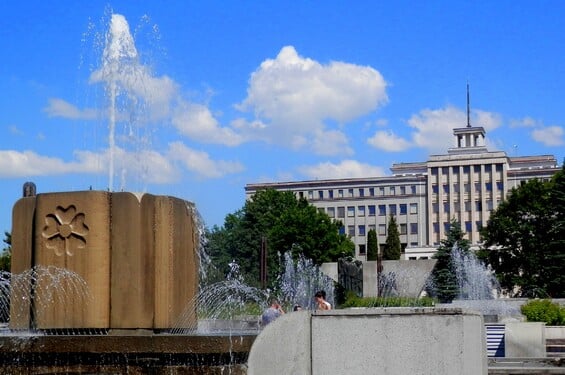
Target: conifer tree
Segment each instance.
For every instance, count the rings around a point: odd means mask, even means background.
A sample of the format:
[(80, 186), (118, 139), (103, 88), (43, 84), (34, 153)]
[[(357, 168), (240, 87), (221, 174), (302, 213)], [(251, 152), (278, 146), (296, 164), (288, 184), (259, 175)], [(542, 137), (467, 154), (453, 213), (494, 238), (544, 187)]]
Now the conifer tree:
[(387, 235), (383, 257), (383, 260), (396, 260), (400, 259), (401, 253), (401, 248), (400, 237), (397, 223), (396, 222), (395, 217), (391, 214), (389, 219)]
[(376, 232), (374, 229), (370, 229), (368, 233), (367, 246), (367, 260), (370, 261), (375, 261), (377, 260), (378, 252), (378, 240)]
[(453, 219), (450, 224), (446, 239), (442, 240), (440, 245), (434, 255), (434, 259), (437, 259), (437, 262), (432, 273), (433, 287), (432, 294), (438, 298), (441, 303), (450, 302), (459, 295), (459, 290), (456, 273), (452, 261), (452, 252), (455, 247), (459, 248), (463, 254), (468, 253), (470, 245), (468, 240), (464, 238), (465, 233), (462, 230), (460, 224), (457, 220)]

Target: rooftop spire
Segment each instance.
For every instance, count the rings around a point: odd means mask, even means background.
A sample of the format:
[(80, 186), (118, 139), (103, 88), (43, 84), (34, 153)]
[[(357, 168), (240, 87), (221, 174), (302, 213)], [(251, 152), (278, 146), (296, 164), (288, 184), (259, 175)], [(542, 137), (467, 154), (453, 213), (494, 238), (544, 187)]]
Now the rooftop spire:
[(467, 127), (471, 127), (470, 120), (470, 101), (469, 88), (469, 84), (467, 81)]

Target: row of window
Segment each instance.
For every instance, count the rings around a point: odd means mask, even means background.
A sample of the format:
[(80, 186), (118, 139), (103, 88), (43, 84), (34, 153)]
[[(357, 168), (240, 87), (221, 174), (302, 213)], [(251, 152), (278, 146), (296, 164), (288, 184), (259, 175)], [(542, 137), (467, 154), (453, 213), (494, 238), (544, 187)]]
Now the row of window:
[[(358, 254), (361, 255), (366, 255), (366, 246), (365, 244), (361, 244), (359, 245), (358, 246)], [(381, 255), (385, 250), (386, 245), (384, 244), (379, 244), (380, 251)], [(404, 253), (407, 247), (405, 243), (401, 243), (401, 252)], [(412, 242), (410, 246), (417, 246), (417, 243)], [(422, 257), (419, 259), (428, 259), (428, 257)]]
[[(352, 237), (365, 237), (369, 231), (374, 229), (379, 236), (387, 236), (387, 224), (380, 224), (377, 226), (373, 224), (369, 225), (348, 225), (347, 228), (344, 226), (340, 228), (340, 234), (346, 234)], [(399, 234), (404, 235), (409, 234), (414, 235), (418, 235), (418, 223), (402, 223), (398, 224)], [(472, 232), (472, 221), (465, 221), (464, 224), (466, 233)], [(433, 233), (439, 233), (440, 223), (436, 222), (433, 225)], [(450, 230), (451, 222), (444, 222), (443, 225), (446, 233)], [(482, 221), (481, 220), (474, 222), (478, 232), (482, 227)]]
[[(317, 199), (321, 200), (326, 199), (362, 197), (372, 197), (377, 196), (393, 195), (391, 196), (397, 195), (397, 190), (399, 195), (405, 195), (410, 194), (415, 195), (417, 192), (416, 184), (411, 186), (397, 186), (379, 187), (359, 188), (319, 190), (316, 191), (312, 190), (307, 191), (307, 199), (312, 200)], [(300, 198), (304, 198), (304, 192), (300, 191), (298, 194)], [(358, 195), (355, 195), (356, 191)]]
[[(387, 236), (387, 228), (386, 224), (379, 224), (378, 227), (375, 225), (347, 225), (347, 234), (351, 237), (361, 237), (365, 236), (371, 230), (375, 230), (379, 236)], [(401, 236), (408, 234), (408, 229), (410, 230), (409, 234), (418, 234), (418, 223), (412, 223), (408, 224), (402, 223), (397, 225)], [(345, 227), (340, 227), (340, 234), (345, 234)]]
[[(482, 183), (478, 182), (474, 184), (474, 192), (481, 192), (483, 191), (482, 187)], [(492, 182), (486, 182), (484, 190), (489, 192), (493, 190), (493, 186)], [(496, 182), (496, 187), (497, 191), (504, 191), (504, 186), (503, 182)], [(460, 193), (460, 184), (456, 182), (453, 186), (453, 193)], [(442, 187), (444, 193), (449, 194), (450, 192), (450, 184), (443, 184)], [(470, 193), (471, 191), (471, 187), (469, 183), (465, 183), (463, 187), (464, 188), (463, 192)], [(439, 193), (439, 186), (436, 184), (432, 184), (432, 191), (435, 195)]]
[(378, 208), (378, 216), (395, 215), (399, 214), (401, 215), (414, 214), (418, 213), (418, 203), (411, 203), (409, 204), (389, 204), (387, 213), (387, 205), (370, 205), (366, 206), (362, 205), (358, 206), (350, 206), (328, 207), (325, 209), (322, 207), (318, 208), (320, 212), (324, 212), (331, 218), (346, 218), (346, 208), (347, 210), (347, 217), (355, 217), (376, 216)]
[[(464, 222), (465, 232), (469, 233), (472, 232), (472, 222), (470, 221), (466, 221)], [(433, 232), (435, 233), (439, 233), (440, 225), (441, 224), (436, 222), (434, 223), (433, 224)], [(444, 228), (444, 232), (447, 233), (450, 229), (451, 223), (449, 222), (444, 222), (443, 224)], [(482, 227), (482, 221), (476, 221), (475, 224), (478, 232), (479, 231), (480, 231)]]
[[(468, 201), (464, 201), (464, 212), (471, 212), (472, 204), (474, 202)], [(451, 206), (449, 202), (443, 202), (443, 213), (451, 213)], [(458, 200), (453, 203), (453, 212), (461, 212), (461, 204)], [(475, 207), (475, 211), (482, 211), (483, 209), (482, 201), (475, 201), (474, 203)], [(486, 210), (491, 211), (494, 209), (492, 200), (485, 201), (486, 205)], [(432, 203), (432, 213), (439, 213), (439, 203), (435, 202), (437, 203)]]
[[(462, 166), (464, 175), (470, 173), (472, 166), (473, 172), (477, 173), (481, 173), (481, 165), (475, 165), (471, 166), (467, 165), (468, 166)], [(492, 163), (483, 165), (485, 174), (492, 172)], [(495, 172), (503, 172), (503, 164), (495, 164)], [(459, 174), (460, 166), (452, 166), (451, 169), (453, 174)], [(446, 176), (449, 172), (450, 167), (441, 167), (441, 173)], [(440, 168), (438, 167), (434, 167), (430, 169), (432, 175), (437, 175)]]

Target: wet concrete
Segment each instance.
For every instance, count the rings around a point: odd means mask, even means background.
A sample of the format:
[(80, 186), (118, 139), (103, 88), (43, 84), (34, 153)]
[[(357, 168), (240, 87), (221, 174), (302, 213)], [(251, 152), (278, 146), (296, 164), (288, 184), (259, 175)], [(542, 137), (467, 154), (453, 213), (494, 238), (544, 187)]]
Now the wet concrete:
[(38, 374), (96, 374), (105, 375), (126, 374), (130, 375), (145, 374), (166, 374), (170, 375), (185, 374), (207, 375), (226, 374), (241, 375), (246, 374), (248, 354), (256, 336), (248, 335), (197, 336), (160, 334), (146, 335), (101, 335), (97, 336), (65, 335), (14, 335), (0, 335), (0, 373), (17, 375)]

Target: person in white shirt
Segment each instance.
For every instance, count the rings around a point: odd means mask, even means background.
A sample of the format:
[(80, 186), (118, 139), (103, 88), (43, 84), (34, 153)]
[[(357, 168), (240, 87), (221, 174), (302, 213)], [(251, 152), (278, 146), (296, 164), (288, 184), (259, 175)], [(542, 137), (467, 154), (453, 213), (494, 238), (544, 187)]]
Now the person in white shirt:
[(326, 301), (326, 295), (325, 291), (321, 290), (317, 292), (316, 293), (314, 297), (317, 304), (317, 310), (331, 310), (332, 308), (331, 304), (330, 303)]

